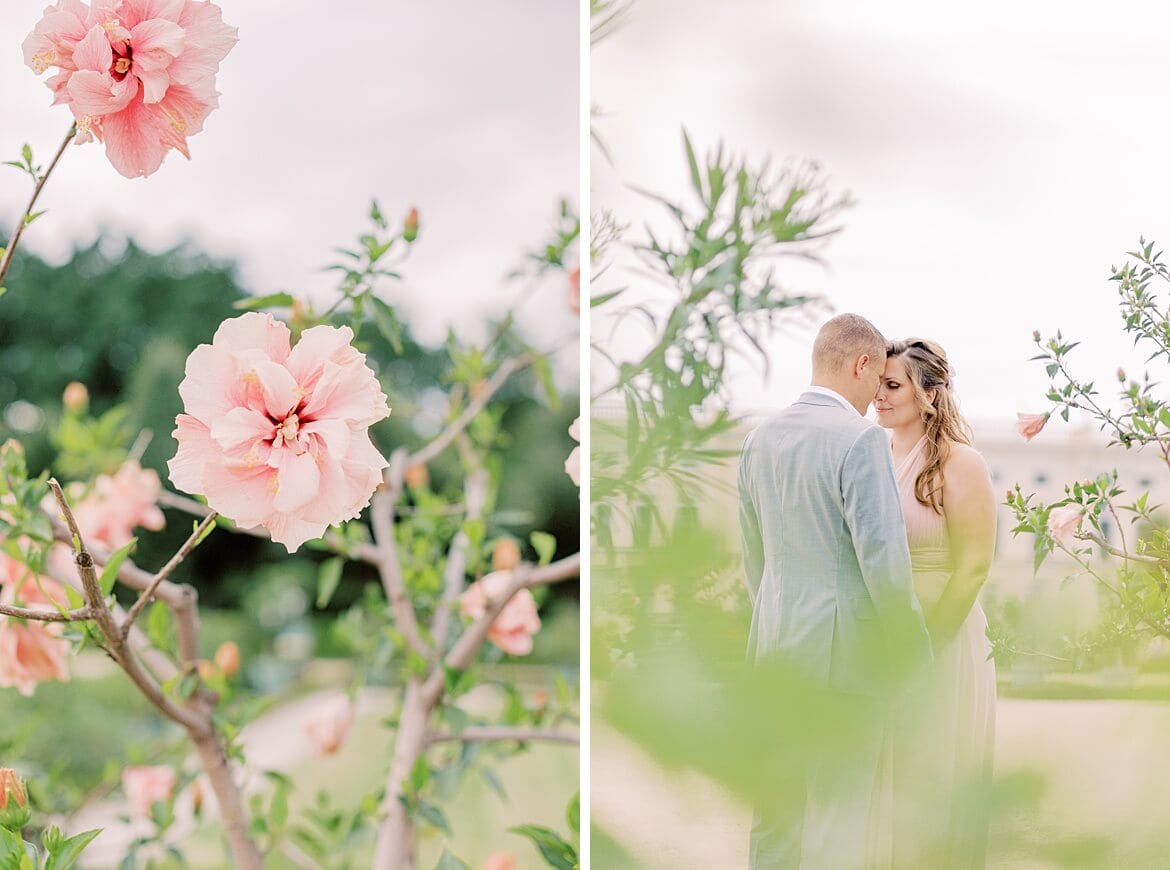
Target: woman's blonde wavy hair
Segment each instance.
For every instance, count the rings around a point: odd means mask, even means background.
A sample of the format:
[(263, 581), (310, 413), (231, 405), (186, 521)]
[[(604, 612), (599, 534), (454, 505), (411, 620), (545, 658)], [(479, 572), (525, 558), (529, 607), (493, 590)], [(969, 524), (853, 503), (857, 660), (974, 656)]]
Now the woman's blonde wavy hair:
[[(926, 425), (926, 439), (925, 462), (915, 481), (915, 496), (920, 503), (941, 514), (943, 481), (942, 468), (949, 457), (954, 443), (971, 444), (971, 428), (961, 414), (952, 387), (952, 374), (945, 352), (938, 344), (925, 339), (910, 338), (891, 342), (886, 347), (887, 358), (901, 357), (908, 373), (922, 418)], [(928, 391), (935, 390), (934, 401), (929, 400)]]

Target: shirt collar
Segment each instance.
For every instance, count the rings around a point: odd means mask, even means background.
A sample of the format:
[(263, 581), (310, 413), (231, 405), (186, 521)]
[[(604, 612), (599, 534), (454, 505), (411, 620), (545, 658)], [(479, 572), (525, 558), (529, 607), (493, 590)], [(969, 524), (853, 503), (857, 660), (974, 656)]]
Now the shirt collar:
[(829, 388), (816, 385), (811, 385), (806, 388), (806, 392), (810, 392), (830, 397), (854, 413), (858, 413), (856, 408), (850, 402), (837, 392)]

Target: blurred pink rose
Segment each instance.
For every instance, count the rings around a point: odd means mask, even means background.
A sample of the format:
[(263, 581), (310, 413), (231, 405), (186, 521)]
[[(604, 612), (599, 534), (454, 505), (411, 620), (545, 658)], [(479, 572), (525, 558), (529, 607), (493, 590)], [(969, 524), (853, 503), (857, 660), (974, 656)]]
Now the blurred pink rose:
[[(572, 480), (575, 485), (580, 486), (580, 446), (573, 448), (573, 449), (566, 460), (565, 465), (565, 471)], [(575, 440), (580, 441), (580, 418), (578, 417), (570, 426), (568, 432)]]
[(177, 782), (176, 772), (168, 766), (129, 766), (122, 771), (122, 786), (132, 814), (141, 817), (150, 818), (153, 805), (157, 801), (166, 802), (170, 800)]
[(136, 461), (131, 460), (124, 463), (113, 476), (103, 474), (96, 478), (89, 494), (74, 505), (73, 511), (80, 530), (87, 543), (95, 541), (113, 551), (132, 540), (135, 526), (155, 531), (164, 528), (165, 518), (156, 503), (162, 488), (157, 473), (150, 469), (143, 470)]
[(49, 8), (22, 45), (25, 61), (38, 75), (55, 66), (59, 72), (46, 82), (54, 94), (54, 104), (68, 104), (78, 125), (77, 142), (104, 141), (108, 157), (117, 171), (127, 177), (147, 176), (159, 168), (168, 150), (174, 148), (188, 158), (187, 137), (199, 132), (207, 116), (218, 104), (215, 80), (219, 65), (237, 41), (237, 30), (223, 23), (219, 6), (197, 0), (96, 0), (92, 8), (81, 0), (62, 0)]
[(505, 852), (498, 852), (488, 855), (483, 864), (482, 870), (517, 870), (518, 865), (515, 858), (511, 853)]
[(353, 717), (353, 704), (347, 695), (336, 695), (322, 702), (304, 722), (304, 729), (317, 753), (321, 755), (332, 755), (338, 751), (347, 738)]
[(291, 352), (289, 327), (265, 313), (249, 313), (222, 323), (210, 344), (199, 345), (187, 359), (186, 376), (179, 388), (187, 412), (176, 417), (178, 450), (169, 464), (172, 483), (186, 492), (205, 495), (210, 506), (245, 529), (262, 526), (291, 553), (306, 540), (320, 537), (329, 526), (358, 516), (369, 502), (387, 462), (369, 440), (368, 427), (391, 413), (376, 378), (365, 364), (365, 357), (351, 346), (352, 331), (347, 327), (316, 326), (305, 331)]
[(1075, 542), (1073, 535), (1079, 525), (1084, 512), (1082, 506), (1073, 504), (1051, 509), (1048, 516), (1048, 532), (1054, 539), (1066, 548), (1071, 548)]
[[(528, 655), (533, 649), (533, 636), (541, 627), (535, 600), (530, 590), (524, 587), (515, 593), (492, 623), (487, 636), (489, 640), (505, 652), (513, 656)], [(504, 592), (512, 576), (512, 571), (493, 571), (469, 586), (461, 596), (460, 607), (462, 614), (472, 619), (478, 619), (487, 611), (489, 599), (495, 599)]]
[(1027, 414), (1017, 412), (1018, 421), (1016, 427), (1016, 432), (1028, 442), (1043, 429), (1049, 418), (1050, 414)]
[[(23, 696), (31, 696), (37, 683), (47, 681), (70, 681), (67, 659), (72, 643), (62, 637), (65, 627), (63, 623), (26, 621), (0, 614), (0, 687), (16, 687)], [(53, 600), (63, 605), (67, 603), (64, 589), (51, 578), (33, 575), (28, 568), (5, 554), (0, 554), (0, 603), (54, 612)]]

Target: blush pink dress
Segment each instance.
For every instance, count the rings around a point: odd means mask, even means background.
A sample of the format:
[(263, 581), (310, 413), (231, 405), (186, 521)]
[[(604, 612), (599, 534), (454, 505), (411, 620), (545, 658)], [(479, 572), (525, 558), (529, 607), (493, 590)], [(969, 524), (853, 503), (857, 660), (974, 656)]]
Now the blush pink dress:
[[(971, 870), (985, 866), (995, 716), (996, 680), (984, 610), (976, 601), (954, 640), (935, 652), (934, 662), (909, 685), (892, 716), (875, 813), (871, 853), (874, 868), (929, 868), (933, 870)], [(915, 589), (924, 613), (929, 613), (949, 580), (952, 569), (951, 549), (945, 517), (917, 501), (914, 492), (915, 480), (925, 461), (925, 435), (895, 469), (912, 561)]]

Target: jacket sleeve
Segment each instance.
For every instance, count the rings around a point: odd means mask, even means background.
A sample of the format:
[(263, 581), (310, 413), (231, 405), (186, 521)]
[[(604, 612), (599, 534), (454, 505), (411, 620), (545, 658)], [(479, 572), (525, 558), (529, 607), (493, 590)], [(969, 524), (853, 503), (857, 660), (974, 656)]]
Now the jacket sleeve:
[(753, 436), (749, 435), (741, 453), (738, 472), (739, 516), (743, 565), (746, 584), (753, 606), (757, 597), (763, 573), (764, 551), (759, 519), (751, 492), (748, 468), (750, 447)]
[(912, 571), (906, 531), (894, 474), (888, 436), (876, 424), (862, 432), (847, 453), (842, 471), (843, 510), (863, 579), (873, 604), (894, 670), (903, 670), (931, 658), (931, 648), (920, 605), (913, 591)]

